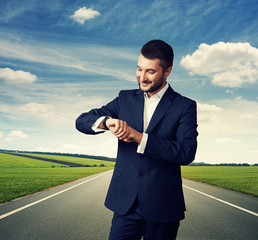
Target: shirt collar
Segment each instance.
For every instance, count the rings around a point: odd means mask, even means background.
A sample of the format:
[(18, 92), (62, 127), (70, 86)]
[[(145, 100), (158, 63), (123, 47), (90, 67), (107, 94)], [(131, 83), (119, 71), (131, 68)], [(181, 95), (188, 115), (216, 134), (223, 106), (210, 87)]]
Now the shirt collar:
[[(167, 82), (166, 84), (161, 90), (151, 97), (151, 98), (155, 97), (153, 98), (157, 98), (161, 99), (166, 91), (168, 89), (169, 85)], [(144, 94), (145, 98), (149, 99), (146, 92), (144, 92)]]

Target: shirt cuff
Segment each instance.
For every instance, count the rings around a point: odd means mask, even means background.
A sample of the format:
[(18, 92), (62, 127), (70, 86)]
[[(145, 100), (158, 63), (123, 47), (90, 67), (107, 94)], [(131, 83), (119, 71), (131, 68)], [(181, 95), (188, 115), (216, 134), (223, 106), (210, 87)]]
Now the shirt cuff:
[(92, 126), (92, 130), (95, 132), (102, 132), (106, 130), (104, 129), (98, 128), (98, 127), (105, 117), (106, 116), (101, 116), (103, 117), (98, 118)]
[(143, 133), (143, 136), (141, 142), (138, 146), (137, 151), (137, 153), (142, 154), (144, 153), (146, 146), (148, 138), (148, 134), (147, 133)]

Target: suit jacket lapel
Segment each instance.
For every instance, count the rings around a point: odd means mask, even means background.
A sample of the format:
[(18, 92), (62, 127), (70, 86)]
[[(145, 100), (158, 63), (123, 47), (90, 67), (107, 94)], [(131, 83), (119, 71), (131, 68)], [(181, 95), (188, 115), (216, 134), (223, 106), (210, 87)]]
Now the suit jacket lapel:
[(150, 122), (147, 128), (146, 133), (150, 133), (163, 117), (166, 113), (169, 107), (171, 107), (173, 98), (174, 98), (174, 93), (173, 89), (169, 86), (169, 87), (165, 93), (164, 94), (162, 98), (156, 108), (154, 112)]

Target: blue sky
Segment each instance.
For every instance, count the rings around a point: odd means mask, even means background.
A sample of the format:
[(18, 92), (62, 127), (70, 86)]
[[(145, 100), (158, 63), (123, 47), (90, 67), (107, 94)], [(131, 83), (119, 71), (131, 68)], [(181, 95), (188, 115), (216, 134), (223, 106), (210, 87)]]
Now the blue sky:
[(135, 75), (139, 52), (143, 44), (152, 39), (162, 39), (173, 46), (175, 54), (174, 68), (168, 81), (175, 91), (196, 100), (198, 104), (199, 146), (196, 158), (196, 162), (219, 163), (258, 163), (258, 54), (258, 5), (257, 1), (239, 0), (224, 0), (210, 1), (206, 0), (138, 1), (133, 0), (109, 1), (100, 0), (66, 1), (7, 0), (0, 3), (0, 149), (26, 150), (60, 152), (82, 153), (115, 157), (117, 146), (116, 138), (109, 133), (93, 136), (87, 136), (75, 131), (74, 122), (80, 113), (103, 105), (115, 98), (121, 89), (133, 89), (138, 87)]

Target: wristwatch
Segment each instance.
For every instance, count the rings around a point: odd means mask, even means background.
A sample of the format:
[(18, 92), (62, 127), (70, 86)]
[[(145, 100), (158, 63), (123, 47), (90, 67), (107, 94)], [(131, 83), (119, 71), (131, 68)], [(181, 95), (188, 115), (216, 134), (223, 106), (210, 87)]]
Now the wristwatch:
[(103, 121), (103, 125), (105, 129), (105, 130), (109, 130), (109, 129), (106, 124), (106, 121), (111, 118), (110, 116), (106, 116)]

